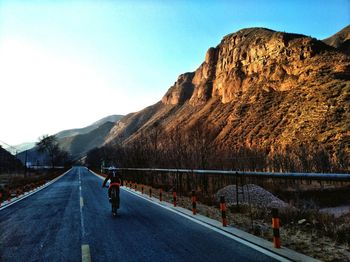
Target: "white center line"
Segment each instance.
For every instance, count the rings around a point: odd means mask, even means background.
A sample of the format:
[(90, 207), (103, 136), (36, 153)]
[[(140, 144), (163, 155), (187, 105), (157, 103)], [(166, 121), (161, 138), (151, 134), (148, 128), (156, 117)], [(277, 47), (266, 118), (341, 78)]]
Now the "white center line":
[(82, 262), (91, 262), (91, 258), (89, 245), (85, 245), (87, 244), (83, 245), (82, 246)]
[(84, 203), (82, 195), (81, 178), (80, 167), (78, 170), (79, 182), (79, 186), (80, 202), (80, 214), (81, 226), (82, 238), (84, 238), (85, 234), (84, 220), (83, 213), (83, 209), (82, 211)]

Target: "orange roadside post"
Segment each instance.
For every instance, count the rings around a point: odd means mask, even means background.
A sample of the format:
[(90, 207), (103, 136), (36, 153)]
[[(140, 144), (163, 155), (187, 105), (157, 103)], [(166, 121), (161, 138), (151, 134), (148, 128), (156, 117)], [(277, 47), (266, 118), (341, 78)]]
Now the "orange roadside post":
[(227, 225), (226, 209), (226, 205), (225, 198), (226, 197), (222, 196), (220, 198), (220, 207), (222, 218), (222, 223), (225, 228)]
[(177, 205), (177, 193), (175, 192), (173, 192), (173, 204), (175, 208)]
[(196, 215), (197, 212), (196, 207), (196, 201), (197, 203), (195, 192), (193, 189), (192, 194), (192, 209), (193, 215)]
[(280, 226), (280, 222), (278, 214), (278, 210), (277, 208), (273, 208), (272, 211), (272, 220), (273, 238), (273, 244), (275, 248), (279, 248), (281, 247), (280, 232), (279, 230)]

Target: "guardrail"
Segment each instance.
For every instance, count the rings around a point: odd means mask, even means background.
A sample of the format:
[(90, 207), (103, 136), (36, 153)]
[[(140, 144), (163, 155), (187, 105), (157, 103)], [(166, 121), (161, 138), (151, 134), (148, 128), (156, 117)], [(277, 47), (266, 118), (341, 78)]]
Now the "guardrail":
[[(171, 169), (149, 168), (117, 168), (117, 170), (134, 171), (158, 172), (179, 173), (207, 174), (225, 175), (234, 176), (257, 177), (273, 178), (294, 179), (298, 179), (322, 181), (350, 181), (350, 174), (325, 173), (292, 173), (270, 172), (261, 172), (239, 171), (235, 171), (213, 170), (203, 170), (181, 169)], [(104, 167), (103, 169), (108, 169), (108, 167)]]

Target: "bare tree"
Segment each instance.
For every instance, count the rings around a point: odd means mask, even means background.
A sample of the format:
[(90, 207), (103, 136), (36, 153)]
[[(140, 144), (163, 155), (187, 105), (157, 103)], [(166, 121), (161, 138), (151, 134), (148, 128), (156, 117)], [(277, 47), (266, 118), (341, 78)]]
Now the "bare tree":
[(53, 169), (56, 164), (57, 160), (59, 160), (60, 156), (62, 156), (63, 152), (59, 147), (57, 140), (57, 139), (54, 135), (48, 136), (50, 135), (45, 135), (39, 139), (40, 141), (36, 144), (39, 152), (46, 152), (48, 155), (50, 159), (51, 166)]

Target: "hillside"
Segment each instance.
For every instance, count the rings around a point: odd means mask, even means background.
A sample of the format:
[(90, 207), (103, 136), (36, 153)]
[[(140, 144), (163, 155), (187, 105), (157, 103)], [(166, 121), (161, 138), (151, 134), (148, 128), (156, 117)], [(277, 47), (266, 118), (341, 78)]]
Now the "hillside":
[(11, 154), (0, 146), (0, 173), (11, 173), (17, 171), (22, 171), (23, 167), (20, 161), (17, 159)]
[[(35, 142), (24, 142), (26, 143), (22, 143), (17, 145), (11, 146), (17, 150), (17, 153), (20, 153), (26, 150), (33, 148), (35, 146)], [(12, 148), (10, 147), (6, 147), (5, 145), (4, 149), (6, 150), (10, 150)]]
[[(114, 123), (124, 116), (118, 115), (112, 115), (101, 119), (88, 126), (81, 128), (66, 130), (60, 132), (55, 135), (61, 148), (69, 153), (69, 154), (73, 159), (77, 159), (84, 155), (88, 151), (103, 144), (110, 130), (114, 125)], [(37, 164), (45, 163), (48, 161), (48, 157), (43, 153), (39, 153), (35, 146), (27, 150), (27, 161), (33, 164), (39, 163)], [(22, 152), (17, 156), (24, 164), (26, 152)]]
[(263, 28), (250, 28), (225, 36), (219, 45), (208, 49), (204, 61), (196, 71), (182, 74), (159, 102), (139, 112), (126, 116), (116, 123), (107, 139), (105, 144), (130, 144), (142, 137), (152, 137), (156, 129), (163, 136), (157, 136), (157, 142), (161, 148), (167, 145), (176, 132), (180, 132), (182, 137), (188, 137), (195, 128), (205, 135), (206, 142), (225, 151), (241, 147), (261, 149), (272, 155), (277, 151), (299, 146), (316, 149), (322, 148), (333, 158), (340, 158), (350, 153), (350, 57), (342, 51), (321, 41), (302, 35), (278, 32)]
[(58, 139), (75, 136), (78, 135), (86, 134), (90, 132), (107, 122), (116, 122), (122, 118), (124, 116), (120, 115), (111, 115), (97, 121), (90, 125), (83, 128), (79, 128), (66, 130), (60, 132), (56, 134), (56, 136)]
[(104, 142), (107, 135), (109, 134), (110, 130), (115, 124), (111, 122), (105, 122), (105, 123), (96, 128), (89, 132), (73, 136), (66, 137), (59, 139), (59, 143), (61, 148), (66, 151), (74, 158), (78, 158), (82, 156), (92, 149), (101, 146)]
[(337, 33), (332, 36), (328, 38), (323, 40), (325, 43), (347, 53), (348, 54), (350, 54), (350, 25), (349, 25)]

